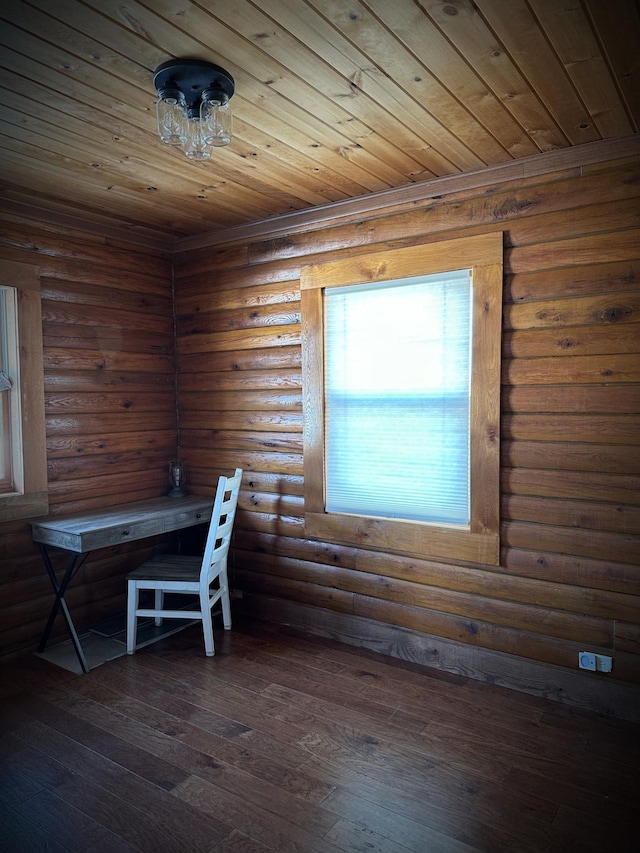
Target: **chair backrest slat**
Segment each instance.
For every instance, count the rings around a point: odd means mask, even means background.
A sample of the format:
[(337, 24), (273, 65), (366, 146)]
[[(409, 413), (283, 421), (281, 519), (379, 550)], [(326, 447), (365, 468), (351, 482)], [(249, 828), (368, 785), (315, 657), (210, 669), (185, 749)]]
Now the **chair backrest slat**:
[(209, 584), (219, 572), (221, 560), (226, 562), (228, 555), (242, 476), (242, 469), (237, 468), (233, 477), (219, 476), (218, 485), (204, 552), (201, 570), (201, 580), (207, 577)]

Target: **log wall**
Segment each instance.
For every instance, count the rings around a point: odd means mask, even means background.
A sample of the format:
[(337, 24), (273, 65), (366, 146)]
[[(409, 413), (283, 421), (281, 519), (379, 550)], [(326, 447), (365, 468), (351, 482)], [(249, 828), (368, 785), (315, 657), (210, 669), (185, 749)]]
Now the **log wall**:
[[(562, 696), (566, 682), (602, 685), (604, 676), (577, 672), (577, 652), (583, 648), (614, 656), (614, 672), (605, 683), (622, 687), (640, 682), (640, 346), (638, 269), (640, 254), (640, 164), (636, 156), (487, 184), (487, 180), (422, 200), (400, 201), (396, 192), (391, 207), (333, 220), (326, 207), (314, 222), (311, 210), (287, 233), (255, 228), (248, 237), (170, 252), (6, 215), (2, 223), (1, 258), (40, 266), (42, 279), (48, 472), (51, 513), (61, 514), (159, 495), (166, 489), (166, 464), (180, 440), (194, 492), (210, 494), (218, 474), (240, 465), (245, 471), (231, 565), (238, 608), (395, 654), (494, 679), (510, 670), (513, 683), (542, 672), (534, 690)], [(310, 541), (304, 529), (299, 269), (306, 262), (499, 230), (503, 232), (506, 270), (503, 307), (501, 565), (450, 564)], [(0, 654), (34, 647), (50, 609), (51, 591), (25, 521), (0, 525)], [(123, 608), (123, 571), (147, 557), (156, 542), (149, 540), (94, 553), (68, 594), (80, 628)], [(172, 269), (174, 277), (179, 383), (176, 418)]]
[[(294, 232), (196, 248), (175, 254), (180, 440), (196, 489), (206, 490), (219, 472), (240, 465), (246, 470), (236, 527), (232, 582), (251, 612), (300, 624), (393, 653), (397, 637), (385, 639), (390, 625), (430, 637), (432, 661), (440, 644), (457, 643), (457, 666), (464, 669), (465, 649), (514, 656), (524, 664), (554, 664), (558, 685), (564, 672), (577, 676), (578, 651), (585, 649), (614, 656), (614, 681), (640, 682), (640, 325), (640, 164), (637, 158), (563, 169), (553, 173), (464, 190), (347, 221), (332, 222), (325, 209), (323, 222)], [(503, 231), (505, 268), (502, 363), (501, 561), (498, 567), (414, 559), (309, 540), (304, 529), (299, 270), (303, 263), (494, 231)], [(603, 675), (579, 674), (580, 678), (603, 679)]]
[[(49, 502), (51, 514), (71, 513), (164, 494), (167, 486), (167, 462), (176, 451), (175, 369), (173, 343), (171, 256), (154, 248), (146, 249), (54, 226), (35, 225), (15, 217), (3, 217), (0, 256), (7, 260), (38, 265), (41, 274)], [(52, 591), (39, 554), (32, 542), (27, 521), (0, 524), (0, 600), (3, 606), (0, 627), (0, 654), (34, 647), (42, 631), (52, 603)], [(124, 570), (143, 561), (151, 552), (151, 540), (92, 553), (67, 594), (77, 626), (83, 628), (124, 607)], [(55, 564), (61, 568), (66, 562), (60, 554)], [(62, 621), (54, 633), (65, 635)]]

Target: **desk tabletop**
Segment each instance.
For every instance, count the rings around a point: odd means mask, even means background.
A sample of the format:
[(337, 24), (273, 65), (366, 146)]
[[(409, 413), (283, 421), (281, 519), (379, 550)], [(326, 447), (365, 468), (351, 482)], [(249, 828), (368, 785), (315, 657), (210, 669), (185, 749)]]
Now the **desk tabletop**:
[(52, 517), (31, 522), (32, 537), (35, 542), (78, 553), (83, 553), (123, 542), (139, 539), (208, 522), (211, 516), (214, 498), (189, 495), (179, 498), (163, 497), (119, 505), (73, 515)]

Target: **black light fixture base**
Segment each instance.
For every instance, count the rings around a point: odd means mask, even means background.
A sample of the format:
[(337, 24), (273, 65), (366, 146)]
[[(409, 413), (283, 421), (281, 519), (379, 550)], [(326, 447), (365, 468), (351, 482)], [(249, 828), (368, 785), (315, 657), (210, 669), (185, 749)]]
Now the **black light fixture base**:
[(233, 96), (235, 89), (235, 83), (233, 77), (224, 69), (214, 64), (203, 60), (191, 59), (175, 59), (163, 63), (155, 70), (153, 81), (155, 87), (158, 92), (165, 90), (169, 91), (178, 89), (184, 96), (188, 111), (190, 115), (197, 113), (202, 97), (203, 91), (207, 89), (220, 89), (229, 99)]

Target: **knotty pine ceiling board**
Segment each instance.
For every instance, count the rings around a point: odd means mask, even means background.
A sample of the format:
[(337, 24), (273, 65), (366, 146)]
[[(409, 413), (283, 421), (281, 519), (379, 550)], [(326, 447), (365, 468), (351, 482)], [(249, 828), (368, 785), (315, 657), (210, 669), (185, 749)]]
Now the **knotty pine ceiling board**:
[[(32, 211), (53, 219), (74, 214), (96, 225), (122, 227), (135, 234), (173, 239), (207, 233), (451, 175), (464, 174), (575, 145), (636, 135), (640, 118), (640, 13), (634, 0), (285, 0), (5, 0), (0, 9), (0, 204), (5, 211)], [(204, 164), (192, 163), (179, 151), (159, 143), (155, 127), (153, 71), (162, 62), (175, 57), (202, 58), (223, 66), (235, 77), (233, 140)]]

